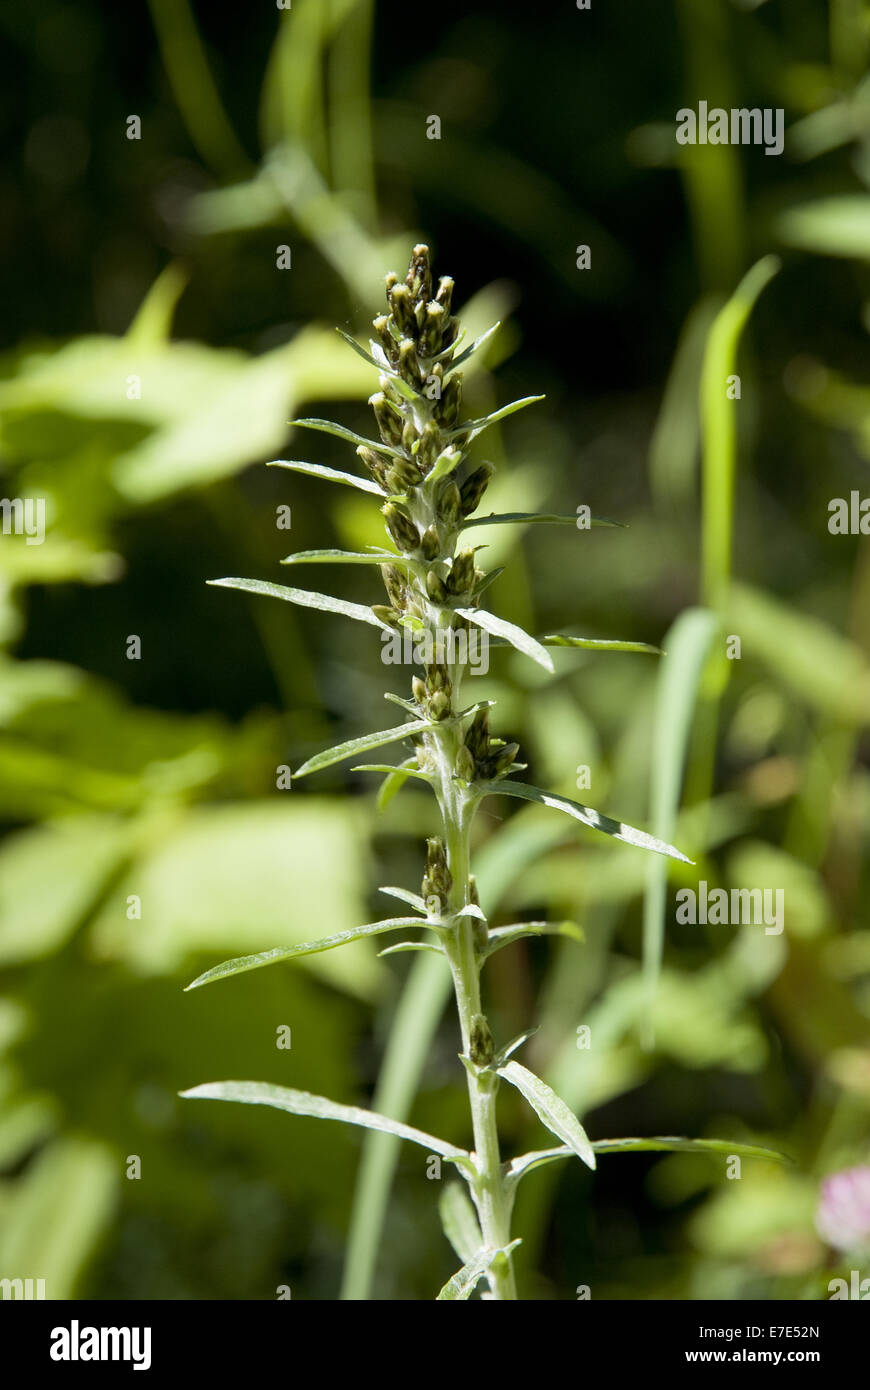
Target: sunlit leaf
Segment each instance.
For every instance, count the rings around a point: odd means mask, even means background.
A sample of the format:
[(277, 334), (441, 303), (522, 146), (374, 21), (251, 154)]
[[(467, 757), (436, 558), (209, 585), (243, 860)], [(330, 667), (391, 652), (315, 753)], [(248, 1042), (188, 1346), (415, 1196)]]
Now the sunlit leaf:
[[(769, 1148), (737, 1141), (714, 1139), (693, 1139), (665, 1136), (646, 1138), (631, 1138), (593, 1141), (592, 1148), (596, 1154), (632, 1152), (687, 1152), (718, 1153), (788, 1164), (794, 1162), (787, 1155)], [(506, 1180), (512, 1185), (528, 1172), (552, 1162), (574, 1156), (574, 1150), (565, 1145), (551, 1149), (534, 1151), (514, 1158), (506, 1166)]]
[(417, 720), (386, 730), (374, 732), (352, 739), (316, 754), (302, 765), (293, 775), (297, 778), (321, 770), (356, 754), (400, 740), (431, 727), (427, 720)]
[(554, 671), (553, 662), (546, 650), (533, 638), (519, 627), (482, 609), (459, 608), (454, 610), (461, 616), (494, 636), (502, 638), (550, 672)]
[(183, 1098), (206, 1099), (265, 1105), (297, 1115), (332, 1120), (390, 1134), (417, 1144), (429, 1151), (466, 1167), (471, 1167), (468, 1153), (438, 1138), (385, 1116), (358, 1107), (345, 1105), (302, 1091), (270, 1084), (248, 1081), (226, 1081), (204, 1084), (179, 1093)]
[(462, 1182), (452, 1180), (444, 1186), (439, 1199), (439, 1212), (443, 1230), (458, 1257), (465, 1263), (472, 1261), (484, 1245), (476, 1212), (469, 1196), (467, 1186)]
[(464, 1301), (468, 1300), (480, 1281), (500, 1256), (506, 1258), (512, 1250), (520, 1244), (521, 1240), (517, 1239), (502, 1249), (481, 1251), (470, 1259), (442, 1288), (437, 1296), (436, 1301)]
[(402, 451), (383, 442), (370, 439), (334, 422), (317, 418), (300, 418), (290, 422), (291, 424), (331, 434), (355, 445), (363, 445), (376, 451), (392, 455), (396, 457), (404, 457)]
[(377, 496), (382, 499), (385, 494), (381, 488), (374, 482), (368, 479), (349, 474), (320, 465), (301, 461), (281, 460), (271, 460), (267, 466), (283, 468), (303, 474), (319, 477), (325, 480), (352, 487)]
[(487, 416), (464, 422), (453, 431), (454, 434), (469, 434), (469, 438), (473, 439), (490, 426), (531, 404), (535, 403), (544, 399), (543, 394), (519, 399), (499, 409)]
[(562, 811), (585, 824), (624, 842), (662, 854), (687, 863), (692, 863), (680, 851), (644, 832), (603, 815), (593, 809), (567, 798), (527, 784), (508, 779), (479, 784), (485, 794), (503, 794), (544, 805)]
[(549, 935), (562, 936), (581, 943), (585, 940), (585, 935), (581, 927), (570, 921), (534, 921), (523, 923), (519, 923), (493, 929), (489, 933), (488, 942), (483, 954), (485, 958), (504, 947), (525, 938)]
[(328, 937), (287, 947), (281, 947), (226, 961), (202, 974), (185, 988), (191, 990), (227, 977), (237, 975), (302, 956), (308, 956), (331, 950), (350, 942), (410, 926), (427, 925), (415, 917), (389, 919), (356, 927)]
[[(577, 525), (578, 518), (577, 514), (565, 514), (511, 512), (499, 514), (494, 513), (484, 516), (472, 516), (462, 521), (462, 530), (472, 527), (507, 524), (518, 524), (522, 525), (548, 523)], [(591, 527), (625, 528), (623, 523), (604, 518), (591, 517), (589, 523)]]
[(596, 1166), (595, 1154), (585, 1131), (574, 1113), (560, 1097), (541, 1079), (517, 1062), (508, 1061), (497, 1067), (498, 1074), (520, 1091), (546, 1127), (564, 1142), (570, 1150), (590, 1168), (594, 1170)]
[(611, 651), (637, 653), (663, 654), (659, 647), (641, 642), (623, 640), (597, 639), (566, 636), (558, 634), (551, 634), (539, 638), (540, 642), (546, 646), (576, 648), (597, 651)]
[(304, 591), (262, 580), (231, 577), (207, 581), (211, 586), (230, 588), (277, 598), (301, 606), (342, 615), (385, 630), (390, 630), (375, 616), (370, 608), (331, 596), (309, 591)]

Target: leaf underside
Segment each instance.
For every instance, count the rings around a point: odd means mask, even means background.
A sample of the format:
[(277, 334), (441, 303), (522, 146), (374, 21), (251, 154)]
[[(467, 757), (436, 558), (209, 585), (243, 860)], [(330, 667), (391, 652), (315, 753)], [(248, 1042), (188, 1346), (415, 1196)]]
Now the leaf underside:
[(426, 921), (411, 917), (400, 917), (364, 925), (324, 938), (287, 947), (279, 947), (262, 952), (226, 961), (199, 976), (186, 987), (188, 991), (222, 979), (299, 957), (321, 953), (360, 939), (411, 926), (426, 926)]
[(322, 751), (308, 760), (293, 774), (295, 779), (326, 768), (358, 753), (399, 741), (413, 734), (431, 727), (428, 720), (415, 720), (392, 728), (363, 735)]
[(596, 1166), (595, 1153), (586, 1133), (573, 1111), (568, 1106), (543, 1080), (516, 1061), (509, 1060), (496, 1068), (498, 1074), (520, 1091), (544, 1125), (560, 1138), (577, 1157), (593, 1170)]

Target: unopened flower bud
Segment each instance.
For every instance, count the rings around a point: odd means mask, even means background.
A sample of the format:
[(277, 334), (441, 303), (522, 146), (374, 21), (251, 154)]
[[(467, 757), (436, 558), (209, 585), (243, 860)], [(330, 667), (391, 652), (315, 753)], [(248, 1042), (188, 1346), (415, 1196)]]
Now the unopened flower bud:
[(416, 526), (404, 512), (396, 505), (392, 503), (388, 503), (381, 509), (392, 537), (399, 549), (406, 552), (417, 549), (419, 544), (419, 536)]
[(404, 336), (416, 338), (418, 330), (411, 293), (407, 286), (402, 284), (395, 284), (388, 291), (388, 299), (393, 315), (398, 326)]
[(469, 1044), (469, 1056), (472, 1063), (478, 1067), (485, 1067), (490, 1065), (494, 1057), (495, 1049), (492, 1034), (486, 1017), (481, 1014), (476, 1014), (471, 1018)]
[(371, 611), (376, 618), (381, 622), (389, 626), (398, 628), (400, 626), (398, 621), (399, 615), (397, 611), (392, 607), (381, 605), (372, 605)]
[(411, 681), (413, 697), (420, 706), (424, 705), (427, 699), (427, 690), (424, 682), (419, 676), (414, 676)]
[(448, 427), (455, 425), (459, 418), (461, 406), (462, 386), (462, 379), (460, 373), (454, 373), (448, 377), (442, 392), (438, 412), (442, 423)]
[(396, 458), (391, 460), (391, 464), (386, 473), (385, 479), (392, 492), (400, 492), (419, 485), (421, 481), (419, 471), (407, 458)]
[(441, 545), (437, 530), (432, 525), (426, 528), (420, 541), (420, 548), (425, 559), (430, 561), (435, 559), (439, 554), (441, 549)]
[(445, 718), (450, 713), (450, 697), (445, 690), (438, 690), (429, 698), (428, 709), (429, 715), (433, 721), (438, 722)]
[(435, 301), (431, 301), (426, 304), (419, 335), (419, 343), (421, 355), (425, 357), (431, 356), (439, 351), (441, 347), (443, 330), (447, 322), (448, 316), (443, 306)]
[(438, 835), (427, 839), (427, 862), (426, 873), (431, 882), (434, 891), (445, 896), (451, 891), (453, 881), (448, 865), (446, 853), (443, 841)]
[(459, 489), (455, 482), (451, 479), (444, 488), (438, 501), (438, 509), (443, 522), (449, 527), (455, 526), (459, 521), (461, 514), (461, 497)]
[(419, 443), (417, 455), (418, 462), (423, 469), (428, 472), (442, 451), (443, 441), (440, 427), (433, 421), (427, 421), (419, 437)]
[(386, 488), (386, 473), (391, 461), (388, 457), (379, 454), (368, 446), (360, 445), (355, 451), (372, 477), (381, 486)]
[(489, 480), (496, 469), (491, 463), (484, 462), (467, 477), (460, 490), (461, 498), (461, 511), (464, 518), (476, 510), (486, 490)]
[(486, 707), (476, 712), (466, 735), (465, 741), (475, 759), (479, 761), (487, 755), (489, 746), (489, 711)]
[(456, 757), (455, 768), (456, 774), (466, 782), (470, 783), (474, 780), (476, 772), (476, 766), (475, 761), (467, 746), (463, 745), (460, 749)]
[(411, 338), (403, 338), (398, 345), (398, 369), (404, 380), (415, 386), (419, 386), (420, 370), (416, 345)]
[(432, 282), (430, 263), (430, 253), (428, 245), (420, 243), (413, 248), (406, 283), (416, 299), (428, 300), (431, 296)]
[(441, 664), (434, 664), (427, 667), (426, 678), (426, 683), (429, 690), (433, 691), (441, 689), (450, 690), (450, 684), (449, 674), (445, 665)]
[(452, 567), (447, 580), (447, 587), (450, 593), (455, 595), (467, 592), (473, 584), (475, 570), (474, 551), (469, 549), (461, 552), (453, 558)]
[(403, 419), (396, 409), (388, 402), (384, 392), (380, 391), (371, 396), (368, 403), (372, 406), (381, 436), (385, 443), (397, 445), (401, 442), (403, 423)]
[(372, 326), (388, 357), (391, 361), (396, 351), (396, 343), (389, 329), (389, 318), (385, 315), (379, 315), (372, 322)]
[(427, 572), (426, 584), (427, 593), (432, 602), (438, 604), (444, 604), (447, 599), (447, 591), (443, 581), (433, 568)]
[(439, 277), (439, 284), (437, 293), (435, 297), (436, 301), (444, 307), (445, 311), (449, 313), (451, 306), (454, 283), (452, 277), (446, 276)]
[(486, 775), (491, 778), (505, 771), (513, 764), (519, 751), (519, 744), (515, 742), (506, 745), (491, 754), (486, 763)]

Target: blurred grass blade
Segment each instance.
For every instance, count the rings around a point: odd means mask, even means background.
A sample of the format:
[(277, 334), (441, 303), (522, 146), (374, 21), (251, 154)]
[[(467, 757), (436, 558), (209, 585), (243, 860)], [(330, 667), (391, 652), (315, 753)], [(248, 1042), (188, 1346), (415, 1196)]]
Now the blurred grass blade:
[(737, 359), (740, 337), (758, 297), (780, 268), (780, 260), (774, 256), (766, 256), (756, 263), (743, 278), (732, 296), (718, 313), (711, 327), (704, 355), (700, 389), (703, 453), (702, 521), (703, 543), (702, 568), (702, 593), (704, 606), (720, 611), (726, 600), (731, 573), (734, 495), (737, 454), (737, 421), (739, 401), (729, 397), (726, 388), (727, 379), (737, 373)]
[(477, 784), (485, 795), (502, 794), (533, 802), (562, 811), (590, 827), (625, 842), (687, 863), (692, 862), (677, 849), (653, 836), (602, 814), (591, 808), (560, 795), (546, 792), (534, 786), (508, 779)]
[(189, 991), (216, 981), (302, 956), (306, 956), (331, 950), (350, 942), (411, 926), (427, 926), (425, 920), (409, 917), (401, 917), (363, 925), (315, 941), (300, 943), (290, 947), (280, 947), (243, 957), (228, 960), (197, 977), (185, 988)]
[(468, 1153), (438, 1138), (374, 1112), (357, 1107), (340, 1104), (310, 1093), (267, 1083), (247, 1081), (227, 1081), (203, 1084), (179, 1093), (182, 1098), (207, 1099), (265, 1105), (297, 1115), (325, 1119), (379, 1131), (417, 1144), (429, 1151), (467, 1168), (471, 1166)]
[(224, 587), (281, 599), (308, 608), (335, 613), (387, 630), (370, 608), (330, 596), (310, 591), (303, 591), (266, 581), (233, 577), (206, 581), (213, 587)]
[(148, 0), (163, 61), (177, 105), (192, 142), (206, 164), (222, 174), (237, 173), (250, 164), (237, 138), (218, 94), (188, 0)]
[(535, 661), (551, 674), (554, 670), (553, 662), (546, 650), (533, 638), (522, 629), (513, 624), (483, 609), (456, 608), (457, 614), (492, 635), (503, 638), (518, 650)]
[[(680, 615), (665, 637), (667, 652), (658, 671), (655, 718), (650, 773), (650, 817), (653, 831), (660, 839), (671, 839), (675, 829), (688, 746), (701, 674), (717, 625), (716, 616), (704, 609), (693, 608)], [(644, 1045), (648, 1050), (653, 1044), (653, 1010), (663, 951), (668, 866), (666, 859), (656, 858), (648, 861), (643, 917), (643, 968), (647, 1001), (647, 1016), (643, 1028)]]
[(451, 1180), (444, 1188), (439, 1199), (439, 1212), (443, 1230), (458, 1257), (465, 1263), (471, 1261), (482, 1247), (483, 1241), (477, 1216), (468, 1193), (467, 1187), (462, 1181)]
[(414, 720), (390, 729), (371, 733), (349, 740), (317, 754), (307, 761), (293, 774), (295, 779), (323, 769), (358, 753), (404, 739), (412, 734), (420, 732), (431, 727), (427, 720)]
[(546, 1127), (566, 1144), (570, 1150), (592, 1170), (596, 1167), (595, 1153), (585, 1131), (574, 1113), (558, 1095), (540, 1078), (517, 1062), (507, 1061), (496, 1068), (499, 1075), (519, 1090)]
[(272, 460), (267, 466), (284, 468), (301, 473), (319, 477), (325, 480), (356, 488), (382, 498), (384, 494), (381, 488), (371, 480), (342, 472), (320, 465), (300, 461), (280, 460)]

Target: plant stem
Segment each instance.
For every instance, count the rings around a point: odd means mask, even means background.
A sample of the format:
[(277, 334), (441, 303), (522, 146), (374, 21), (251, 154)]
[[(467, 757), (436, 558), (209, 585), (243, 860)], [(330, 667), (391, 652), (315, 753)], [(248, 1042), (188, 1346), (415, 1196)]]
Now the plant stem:
[[(475, 918), (457, 916), (444, 947), (453, 978), (466, 1069), (478, 1178), (474, 1195), (485, 1247), (501, 1250), (510, 1243), (510, 1210), (502, 1172), (496, 1113), (497, 1073), (472, 1061), (472, 1021), (481, 1014), (480, 961), (475, 940)], [(455, 756), (453, 731), (446, 727), (438, 732), (441, 773), (440, 800), (448, 862), (453, 881), (448, 904), (448, 913), (459, 913), (470, 902), (470, 827), (476, 803), (472, 794), (457, 787), (451, 772)], [(488, 1274), (492, 1296), (498, 1300), (516, 1300), (517, 1296), (510, 1254), (494, 1263)]]

